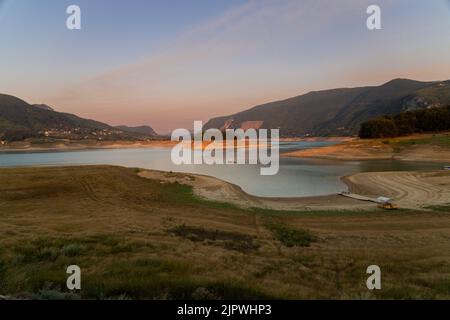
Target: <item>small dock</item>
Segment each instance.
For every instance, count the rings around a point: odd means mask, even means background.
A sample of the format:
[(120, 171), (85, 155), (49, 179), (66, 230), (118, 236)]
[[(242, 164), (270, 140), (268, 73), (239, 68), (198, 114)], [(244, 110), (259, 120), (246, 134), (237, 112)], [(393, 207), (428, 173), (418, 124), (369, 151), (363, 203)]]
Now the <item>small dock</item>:
[(378, 204), (380, 203), (377, 199), (364, 196), (352, 193), (346, 192), (341, 192), (340, 195), (351, 198), (358, 200), (364, 201), (368, 201), (373, 202)]
[(353, 199), (372, 202), (377, 204), (379, 209), (380, 208), (386, 210), (394, 210), (398, 209), (398, 205), (397, 205), (391, 201), (393, 200), (390, 198), (385, 197), (381, 196), (377, 198), (372, 198), (348, 192), (341, 192), (340, 195), (348, 197)]

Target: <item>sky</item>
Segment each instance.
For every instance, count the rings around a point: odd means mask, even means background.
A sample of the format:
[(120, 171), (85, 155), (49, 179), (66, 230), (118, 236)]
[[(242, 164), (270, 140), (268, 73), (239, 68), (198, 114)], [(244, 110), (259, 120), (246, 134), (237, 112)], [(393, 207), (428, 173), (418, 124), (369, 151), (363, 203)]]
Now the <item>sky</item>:
[[(62, 112), (68, 112), (114, 125), (150, 125), (160, 133), (168, 133), (177, 128), (192, 128), (194, 119), (206, 121), (212, 117), (232, 114), (256, 105), (303, 94), (313, 90), (381, 84), (395, 78), (407, 78), (419, 80), (450, 80), (450, 0), (147, 0), (0, 0), (0, 93), (15, 95), (31, 103), (45, 103)], [(367, 7), (372, 4), (380, 5), (382, 29), (369, 31), (366, 26)], [(66, 7), (74, 4), (81, 8), (81, 30), (68, 30), (66, 26)]]

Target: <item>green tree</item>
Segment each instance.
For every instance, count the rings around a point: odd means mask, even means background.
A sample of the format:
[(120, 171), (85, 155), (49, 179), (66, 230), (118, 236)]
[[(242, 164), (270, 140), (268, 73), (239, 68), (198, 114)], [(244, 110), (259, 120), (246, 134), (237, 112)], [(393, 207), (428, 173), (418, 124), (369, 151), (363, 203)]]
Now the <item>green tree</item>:
[(359, 136), (362, 138), (379, 138), (394, 137), (398, 135), (398, 129), (395, 124), (393, 120), (385, 117), (381, 118), (368, 121), (362, 124), (361, 127)]

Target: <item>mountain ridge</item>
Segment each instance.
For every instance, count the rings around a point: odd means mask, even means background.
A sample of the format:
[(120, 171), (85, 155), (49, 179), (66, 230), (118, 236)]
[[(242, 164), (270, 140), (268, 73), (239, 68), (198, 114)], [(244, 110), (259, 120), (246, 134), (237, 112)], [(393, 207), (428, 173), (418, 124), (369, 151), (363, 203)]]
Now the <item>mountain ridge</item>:
[(149, 135), (154, 136), (158, 135), (155, 130), (151, 127), (147, 125), (135, 126), (119, 125), (117, 126), (113, 126), (116, 128), (123, 131), (128, 132), (145, 134)]
[(113, 127), (105, 123), (90, 119), (81, 118), (73, 114), (54, 111), (52, 108), (45, 105), (33, 105), (15, 96), (4, 94), (0, 94), (0, 140), (11, 141), (23, 140), (27, 138), (49, 138), (79, 140), (95, 139), (96, 140), (144, 140), (154, 137), (145, 133), (123, 131)]
[(220, 128), (218, 129), (248, 127), (249, 123), (258, 123), (260, 128), (269, 129), (280, 128), (280, 136), (323, 136), (354, 135), (358, 133), (360, 123), (371, 118), (385, 114), (391, 114), (403, 111), (437, 106), (450, 103), (450, 81), (429, 81), (425, 82), (401, 78), (397, 78), (378, 86), (370, 86), (350, 88), (341, 88), (313, 91), (297, 96), (256, 106), (231, 115), (212, 118), (205, 125), (205, 129), (212, 128)]

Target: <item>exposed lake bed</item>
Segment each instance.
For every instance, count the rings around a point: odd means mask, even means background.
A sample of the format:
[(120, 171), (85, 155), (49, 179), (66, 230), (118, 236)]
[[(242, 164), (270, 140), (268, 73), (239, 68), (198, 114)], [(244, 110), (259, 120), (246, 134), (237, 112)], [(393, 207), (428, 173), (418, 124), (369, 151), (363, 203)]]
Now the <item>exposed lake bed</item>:
[[(347, 190), (347, 186), (340, 178), (356, 173), (369, 172), (396, 171), (435, 170), (441, 169), (442, 165), (438, 163), (418, 162), (391, 160), (344, 161), (319, 159), (280, 157), (280, 169), (277, 175), (271, 176), (260, 176), (259, 165), (240, 165), (236, 164), (218, 165), (175, 165), (171, 162), (170, 153), (170, 148), (154, 147), (156, 148), (122, 148), (87, 150), (57, 151), (44, 152), (40, 151), (0, 153), (0, 167), (96, 165), (101, 164), (122, 166), (165, 171), (181, 172), (211, 176), (239, 186), (242, 190), (251, 195), (262, 197), (302, 197), (321, 196), (340, 193)], [(280, 152), (318, 148), (335, 144), (335, 142), (325, 141), (296, 141), (292, 142), (280, 142)]]

